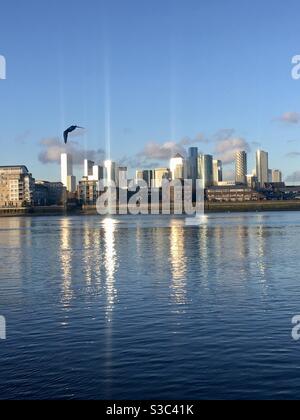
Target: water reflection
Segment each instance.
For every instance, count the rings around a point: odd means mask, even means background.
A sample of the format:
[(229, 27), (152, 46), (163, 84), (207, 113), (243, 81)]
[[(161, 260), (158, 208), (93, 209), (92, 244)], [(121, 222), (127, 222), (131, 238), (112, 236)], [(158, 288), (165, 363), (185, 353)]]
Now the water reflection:
[(209, 229), (207, 225), (203, 225), (200, 227), (199, 240), (199, 248), (200, 258), (201, 268), (201, 272), (203, 276), (204, 284), (206, 287), (209, 286), (209, 276), (210, 264), (209, 260), (208, 237), (208, 229)]
[(83, 234), (83, 271), (85, 276), (86, 284), (91, 287), (94, 281), (97, 286), (101, 286), (101, 236), (99, 230), (90, 225), (89, 221), (85, 221), (84, 225)]
[(62, 276), (62, 302), (65, 307), (68, 307), (71, 300), (73, 296), (72, 285), (72, 255), (71, 232), (71, 222), (69, 218), (65, 218), (60, 220), (60, 257)]
[(172, 290), (172, 297), (176, 304), (181, 305), (186, 304), (187, 298), (186, 285), (187, 263), (185, 253), (185, 232), (184, 228), (180, 227), (172, 226), (170, 234), (170, 258), (172, 277), (172, 282), (171, 286)]
[(13, 284), (16, 286), (27, 280), (32, 274), (32, 262), (33, 256), (31, 251), (33, 247), (31, 226), (32, 228), (32, 219), (28, 218), (11, 217), (0, 218), (0, 248), (2, 256), (0, 263), (0, 277), (2, 286), (8, 278), (10, 286), (11, 288)]
[(89, 287), (91, 285), (92, 281), (93, 265), (92, 256), (91, 252), (92, 244), (91, 234), (88, 221), (85, 221), (84, 225), (83, 244), (83, 268), (85, 275), (86, 283)]
[(117, 261), (116, 242), (115, 238), (116, 228), (116, 221), (108, 218), (104, 222), (104, 264), (106, 272), (106, 293), (107, 297), (106, 316), (107, 319), (110, 323), (112, 320), (112, 315), (116, 301), (117, 297), (117, 291), (115, 287), (115, 275), (117, 268)]
[(266, 250), (264, 233), (264, 227), (260, 225), (257, 229), (257, 263), (260, 273), (262, 282), (265, 283), (266, 279), (266, 266), (265, 262), (266, 254)]

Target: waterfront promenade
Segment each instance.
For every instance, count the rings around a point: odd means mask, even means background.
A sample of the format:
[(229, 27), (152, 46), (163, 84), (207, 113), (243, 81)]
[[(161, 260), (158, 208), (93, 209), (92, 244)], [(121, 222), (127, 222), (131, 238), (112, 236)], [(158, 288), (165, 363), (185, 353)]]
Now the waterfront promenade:
[[(249, 202), (237, 202), (219, 203), (205, 202), (205, 213), (252, 212), (283, 211), (300, 211), (300, 200), (294, 200), (292, 201), (271, 201)], [(95, 205), (84, 205), (76, 208), (72, 207), (67, 209), (63, 206), (39, 207), (10, 209), (11, 208), (0, 208), (0, 217), (32, 216), (54, 215), (69, 214), (94, 215), (98, 213)], [(171, 214), (174, 213), (172, 206), (171, 207)], [(141, 207), (141, 211), (146, 209)], [(150, 207), (149, 212), (150, 214)]]

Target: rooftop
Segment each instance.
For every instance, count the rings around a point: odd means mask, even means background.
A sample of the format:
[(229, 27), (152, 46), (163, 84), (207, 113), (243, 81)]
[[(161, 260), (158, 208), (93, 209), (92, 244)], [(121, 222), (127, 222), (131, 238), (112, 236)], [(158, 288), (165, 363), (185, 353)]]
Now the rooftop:
[(29, 172), (27, 167), (24, 165), (12, 165), (10, 166), (0, 166), (0, 170), (7, 169), (23, 169), (24, 171), (24, 168), (26, 172)]

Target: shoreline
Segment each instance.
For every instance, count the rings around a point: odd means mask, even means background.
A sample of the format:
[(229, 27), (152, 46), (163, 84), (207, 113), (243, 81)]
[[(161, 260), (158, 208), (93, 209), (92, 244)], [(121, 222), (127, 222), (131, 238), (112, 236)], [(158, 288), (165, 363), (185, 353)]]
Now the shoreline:
[[(205, 202), (205, 213), (209, 214), (212, 213), (232, 213), (255, 212), (266, 212), (289, 211), (300, 211), (300, 201), (273, 201), (251, 202), (243, 202), (219, 203)], [(0, 209), (0, 218), (13, 217), (29, 217), (52, 216), (59, 216), (63, 215), (67, 216), (72, 215), (84, 216), (93, 215), (98, 215), (95, 205), (86, 205), (81, 208), (71, 208), (67, 209), (63, 206), (43, 207), (12, 209)], [(174, 212), (171, 205), (171, 215), (174, 215)]]

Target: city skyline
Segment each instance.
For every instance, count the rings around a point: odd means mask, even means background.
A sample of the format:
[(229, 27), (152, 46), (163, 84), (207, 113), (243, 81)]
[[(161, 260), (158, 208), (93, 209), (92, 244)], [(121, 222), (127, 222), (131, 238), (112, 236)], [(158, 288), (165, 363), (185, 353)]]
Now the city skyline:
[[(121, 181), (123, 188), (127, 186), (126, 182), (133, 181), (138, 184), (139, 179), (145, 181), (150, 186), (161, 187), (162, 179), (177, 180), (186, 180), (191, 179), (195, 181), (199, 179), (204, 181), (204, 188), (215, 186), (238, 185), (247, 185), (252, 186), (254, 181), (262, 188), (269, 183), (283, 183), (283, 175), (281, 170), (276, 168), (270, 168), (269, 161), (269, 153), (260, 149), (256, 150), (255, 168), (248, 172), (248, 153), (241, 150), (235, 153), (235, 170), (232, 178), (227, 180), (223, 178), (223, 161), (214, 158), (214, 156), (201, 153), (197, 147), (190, 147), (183, 156), (177, 152), (169, 161), (169, 165), (162, 167), (143, 168), (139, 167), (135, 168), (134, 176), (131, 177), (127, 167), (112, 159), (100, 162), (96, 162), (86, 159), (83, 161), (83, 175), (80, 181), (96, 182), (100, 180), (106, 180), (109, 184), (112, 180), (118, 187)], [(68, 176), (73, 174), (72, 156), (64, 153), (61, 156), (61, 182), (68, 189), (71, 181)], [(68, 161), (71, 161), (68, 167)]]
[[(0, 103), (2, 119), (0, 142), (7, 144), (2, 153), (2, 165), (25, 163), (40, 178), (56, 180), (62, 144), (62, 133), (69, 124), (77, 123), (87, 128), (82, 137), (71, 137), (70, 149), (75, 153), (75, 165), (86, 157), (94, 159), (100, 155), (113, 156), (125, 166), (134, 167), (137, 161), (165, 166), (167, 153), (172, 150), (179, 151), (187, 144), (198, 146), (203, 153), (213, 155), (224, 162), (224, 178), (231, 169), (236, 146), (252, 154), (248, 166), (254, 167), (253, 151), (259, 146), (272, 153), (273, 167), (281, 167), (287, 179), (300, 170), (299, 156), (300, 112), (298, 102), (300, 83), (291, 78), (292, 57), (299, 52), (297, 38), (296, 1), (290, 0), (284, 5), (278, 1), (273, 2), (273, 20), (268, 19), (270, 6), (256, 1), (244, 5), (232, 0), (230, 9), (220, 1), (204, 4), (191, 0), (189, 9), (180, 1), (153, 2), (142, 6), (137, 1), (121, 2), (91, 1), (89, 9), (76, 0), (72, 4), (72, 21), (82, 21), (83, 25), (70, 24), (66, 33), (64, 16), (70, 12), (66, 4), (56, 2), (45, 6), (48, 22), (41, 22), (36, 19), (40, 7), (38, 1), (32, 0), (16, 9), (13, 2), (2, 7), (1, 52), (7, 61), (7, 79), (0, 81), (0, 95), (7, 99)], [(20, 31), (16, 34), (10, 24), (11, 18), (20, 20)], [(25, 30), (28, 25), (35, 26), (39, 37)], [(152, 51), (151, 62), (145, 51)], [(57, 15), (56, 3), (62, 13)], [(82, 170), (76, 166), (76, 176)], [(134, 16), (134, 26), (129, 24)]]
[[(235, 171), (231, 179), (225, 180), (223, 177), (223, 162), (210, 155), (203, 154), (195, 147), (190, 147), (185, 157), (178, 153), (170, 159), (169, 165), (163, 168), (161, 167), (144, 168), (140, 167), (135, 168), (134, 176), (131, 177), (128, 167), (121, 165), (113, 159), (95, 162), (85, 158), (82, 165), (83, 169), (81, 179), (87, 179), (89, 182), (103, 180), (112, 181), (118, 184), (119, 180), (120, 172), (122, 172), (122, 182), (133, 180), (143, 179), (146, 172), (148, 180), (147, 182), (150, 186), (152, 179), (155, 180), (155, 173), (159, 171), (169, 174), (169, 178), (173, 180), (180, 179), (180, 180), (189, 179), (203, 179), (207, 187), (219, 184), (226, 181), (238, 184), (247, 184), (247, 177), (257, 177), (258, 181), (262, 186), (269, 182), (283, 182), (282, 170), (275, 168), (270, 168), (269, 163), (269, 153), (258, 149), (256, 152), (256, 165), (254, 169), (248, 172), (248, 153), (244, 151), (235, 152)], [(61, 153), (61, 181), (68, 191), (75, 192), (76, 178), (73, 174), (74, 171), (72, 155), (67, 153)], [(264, 178), (260, 173), (261, 160), (260, 155), (266, 156), (265, 166), (264, 164), (265, 174)], [(196, 160), (196, 168), (194, 164), (195, 153), (197, 155)], [(206, 167), (208, 162), (209, 168)], [(148, 176), (151, 172), (151, 177)]]

